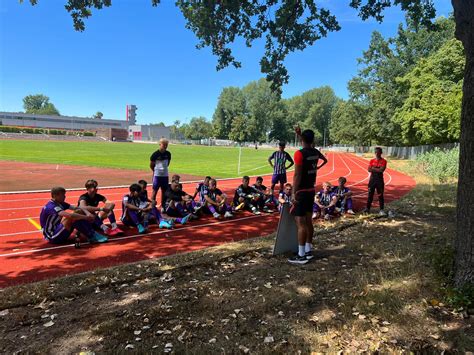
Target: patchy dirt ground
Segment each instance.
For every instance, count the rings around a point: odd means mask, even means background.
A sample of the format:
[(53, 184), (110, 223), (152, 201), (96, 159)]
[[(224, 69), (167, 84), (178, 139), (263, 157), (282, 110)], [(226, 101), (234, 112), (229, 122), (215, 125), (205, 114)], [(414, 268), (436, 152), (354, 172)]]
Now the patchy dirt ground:
[[(68, 189), (75, 188), (84, 188), (83, 183), (92, 177), (100, 182), (100, 186), (116, 186), (129, 184), (140, 179), (148, 179), (150, 182), (151, 171), (146, 171), (109, 168), (69, 165), (7, 161), (0, 161), (0, 168), (2, 175), (0, 185), (1, 192), (43, 190), (51, 186), (63, 186)], [(182, 181), (197, 181), (202, 179), (202, 177), (184, 174), (180, 174)], [(170, 176), (174, 175), (171, 171)]]
[(420, 184), (416, 191), (390, 207), (397, 212), (394, 219), (363, 217), (328, 224), (316, 232), (316, 259), (304, 266), (288, 265), (285, 256), (271, 257), (272, 237), (229, 244), (199, 252), (159, 259), (92, 272), (40, 283), (0, 290), (0, 349), (1, 353), (28, 352), (38, 353), (115, 352), (232, 353), (285, 353), (387, 351), (461, 352), (474, 350), (473, 310), (451, 308), (444, 304), (443, 280), (436, 272), (442, 251), (449, 246), (454, 230), (453, 192), (450, 186), (433, 186)]

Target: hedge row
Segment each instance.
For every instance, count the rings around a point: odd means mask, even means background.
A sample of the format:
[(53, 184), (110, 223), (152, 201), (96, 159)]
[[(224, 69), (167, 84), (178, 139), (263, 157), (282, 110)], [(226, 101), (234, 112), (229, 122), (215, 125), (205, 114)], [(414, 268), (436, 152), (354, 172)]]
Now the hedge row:
[(38, 128), (17, 127), (9, 126), (0, 126), (0, 132), (18, 133), (41, 134), (56, 135), (87, 136), (95, 136), (95, 133), (89, 132), (80, 132), (61, 130), (54, 129)]

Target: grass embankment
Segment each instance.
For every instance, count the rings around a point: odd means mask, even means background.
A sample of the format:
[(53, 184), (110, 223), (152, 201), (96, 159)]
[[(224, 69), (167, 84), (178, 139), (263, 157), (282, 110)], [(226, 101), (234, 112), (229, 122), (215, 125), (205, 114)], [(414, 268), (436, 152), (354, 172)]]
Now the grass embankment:
[(362, 217), (319, 226), (316, 231), (317, 259), (302, 267), (289, 265), (284, 256), (271, 258), (272, 237), (229, 244), (194, 253), (121, 266), (46, 282), (3, 290), (0, 300), (0, 309), (8, 309), (8, 314), (0, 317), (1, 351), (9, 353), (21, 350), (29, 352), (75, 352), (80, 351), (121, 352), (128, 348), (141, 353), (151, 351), (185, 353), (274, 353), (359, 351), (466, 351), (474, 349), (473, 315), (447, 304), (446, 279), (443, 273), (449, 272), (449, 262), (439, 256), (449, 249), (454, 232), (455, 185), (435, 183), (401, 161), (390, 161), (390, 167), (412, 172), (418, 183), (416, 189), (400, 201), (388, 206), (397, 213), (393, 220)]
[[(149, 159), (152, 153), (158, 149), (158, 145), (152, 144), (100, 142), (31, 141), (23, 140), (0, 140), (0, 160), (73, 165), (130, 169), (149, 171)], [(171, 170), (176, 173), (188, 174), (202, 176), (209, 175), (223, 178), (237, 176), (237, 170), (239, 154), (239, 148), (197, 146), (191, 145), (170, 145), (168, 149), (172, 152)], [(240, 173), (252, 175), (270, 173), (272, 170), (266, 161), (273, 150), (263, 149), (242, 148), (241, 164)]]

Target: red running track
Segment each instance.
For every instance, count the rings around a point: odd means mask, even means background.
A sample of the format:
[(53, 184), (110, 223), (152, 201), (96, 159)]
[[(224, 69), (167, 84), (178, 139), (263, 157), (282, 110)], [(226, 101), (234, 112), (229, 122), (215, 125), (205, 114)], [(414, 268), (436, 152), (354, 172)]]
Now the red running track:
[[(138, 236), (134, 229), (127, 229), (124, 236), (110, 238), (110, 243), (98, 245), (83, 245), (81, 249), (75, 249), (72, 244), (62, 245), (52, 245), (43, 240), (41, 231), (35, 227), (39, 222), (40, 211), (50, 198), (49, 193), (30, 193), (26, 194), (0, 194), (0, 288), (62, 276), (130, 262), (197, 250), (229, 242), (268, 235), (276, 230), (278, 219), (278, 213), (257, 216), (244, 212), (237, 214), (234, 219), (218, 221), (209, 216), (183, 226), (178, 226), (172, 230), (161, 230), (155, 225), (150, 226), (150, 233)], [(327, 156), (329, 163), (318, 172), (318, 187), (325, 181), (336, 183), (339, 176), (347, 177), (348, 185), (354, 192), (355, 209), (363, 207), (367, 197), (367, 184), (369, 175), (367, 171), (368, 161), (351, 154), (329, 152)], [(386, 201), (389, 202), (402, 196), (415, 187), (415, 180), (395, 170), (387, 169), (385, 173), (386, 191)], [(233, 196), (233, 191), (240, 183), (240, 179), (220, 180), (218, 185), (229, 197)], [(128, 190), (114, 188), (101, 191), (119, 207), (121, 198)], [(65, 200), (75, 204), (82, 191), (69, 191)], [(195, 183), (184, 183), (184, 189), (189, 192), (194, 191)], [(264, 184), (270, 185), (270, 176), (264, 176)], [(116, 215), (120, 217), (121, 209), (116, 207)], [(288, 173), (291, 182), (292, 173)]]

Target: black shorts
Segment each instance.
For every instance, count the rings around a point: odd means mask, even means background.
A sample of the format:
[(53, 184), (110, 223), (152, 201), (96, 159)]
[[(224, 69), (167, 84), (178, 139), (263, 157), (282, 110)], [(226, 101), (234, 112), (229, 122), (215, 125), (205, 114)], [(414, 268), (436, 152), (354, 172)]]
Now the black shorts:
[(313, 209), (314, 200), (315, 194), (314, 190), (313, 192), (301, 192), (296, 195), (296, 200), (291, 211), (292, 215), (302, 217), (312, 213)]

